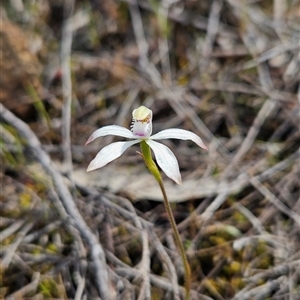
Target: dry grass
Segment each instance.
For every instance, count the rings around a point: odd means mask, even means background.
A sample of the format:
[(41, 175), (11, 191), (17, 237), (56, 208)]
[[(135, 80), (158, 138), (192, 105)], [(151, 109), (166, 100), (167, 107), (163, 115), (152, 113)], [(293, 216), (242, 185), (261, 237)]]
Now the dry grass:
[(178, 157), (184, 184), (179, 187), (165, 180), (174, 213), (192, 270), (192, 299), (277, 299), (297, 299), (300, 293), (300, 268), (299, 125), (300, 85), (299, 38), (300, 0), (249, 1), (229, 0), (199, 1), (74, 1), (11, 1), (2, 2), (0, 21), (1, 51), (1, 194), (0, 211), (1, 265), (0, 298), (11, 299), (183, 299), (183, 269), (165, 213), (159, 189), (133, 148), (117, 161), (99, 171), (87, 174), (84, 169), (100, 148), (114, 139), (107, 137), (84, 148), (86, 139), (98, 127), (115, 123), (129, 128), (132, 110), (142, 104), (152, 109), (154, 114), (154, 132), (170, 127), (186, 128), (201, 136), (210, 149), (207, 153), (188, 142), (165, 141)]

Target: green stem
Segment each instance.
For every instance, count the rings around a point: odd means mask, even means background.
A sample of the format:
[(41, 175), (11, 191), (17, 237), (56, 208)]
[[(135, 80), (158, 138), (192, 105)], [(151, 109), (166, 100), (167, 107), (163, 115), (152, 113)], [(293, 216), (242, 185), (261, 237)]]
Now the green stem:
[(185, 273), (185, 288), (186, 292), (185, 299), (189, 300), (190, 296), (190, 292), (191, 276), (190, 267), (186, 255), (178, 230), (172, 211), (170, 203), (168, 200), (161, 175), (155, 163), (152, 158), (151, 151), (149, 145), (144, 141), (140, 142), (140, 146), (143, 156), (146, 165), (151, 173), (157, 181), (161, 189), (163, 195), (165, 208), (167, 212), (170, 223), (173, 230), (174, 235), (176, 244), (179, 249), (183, 262)]

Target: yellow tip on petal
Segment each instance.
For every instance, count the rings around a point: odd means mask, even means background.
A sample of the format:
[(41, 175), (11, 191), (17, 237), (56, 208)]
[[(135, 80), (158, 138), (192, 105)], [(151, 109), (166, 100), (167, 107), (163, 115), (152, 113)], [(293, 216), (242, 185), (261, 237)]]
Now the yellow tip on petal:
[(132, 116), (134, 120), (143, 121), (147, 121), (147, 119), (151, 121), (152, 117), (152, 110), (151, 110), (144, 106), (140, 106), (140, 107), (134, 110), (133, 111)]

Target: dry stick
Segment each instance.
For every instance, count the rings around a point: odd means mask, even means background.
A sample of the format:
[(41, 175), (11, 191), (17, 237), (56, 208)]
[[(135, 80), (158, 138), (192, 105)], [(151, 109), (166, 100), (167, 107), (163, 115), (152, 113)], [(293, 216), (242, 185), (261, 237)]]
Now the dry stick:
[(148, 55), (147, 56), (149, 47), (145, 37), (142, 20), (137, 2), (136, 0), (132, 0), (129, 6), (130, 15), (132, 19), (132, 24), (140, 56), (139, 63), (143, 70), (151, 79), (156, 87), (160, 87), (162, 84), (162, 80), (160, 74), (153, 64), (149, 62)]
[(136, 214), (136, 213), (132, 205), (127, 199), (123, 199), (123, 200), (130, 211), (134, 214), (134, 218), (133, 218), (136, 228), (141, 232), (142, 238), (143, 251), (142, 256), (141, 266), (143, 277), (143, 282), (138, 300), (147, 300), (151, 299), (151, 295), (150, 276), (149, 278), (150, 270), (150, 254), (149, 247), (148, 232), (144, 229), (140, 220)]
[(158, 9), (158, 19), (160, 20), (160, 24), (159, 24), (162, 38), (161, 36), (159, 39), (159, 44), (158, 46), (159, 50), (159, 54), (162, 67), (162, 73), (164, 78), (167, 85), (170, 86), (172, 85), (172, 78), (169, 52), (168, 39), (167, 32), (166, 32), (168, 24), (168, 16), (169, 8), (171, 4), (171, 2), (167, 0), (163, 0), (160, 5)]
[(28, 231), (30, 231), (34, 224), (33, 222), (29, 222), (18, 232), (17, 237), (13, 243), (7, 248), (6, 253), (3, 259), (1, 260), (0, 264), (0, 268), (4, 270), (8, 267), (12, 259), (14, 254), (24, 238)]
[[(197, 29), (203, 30), (207, 30), (208, 25), (208, 21), (207, 18), (201, 16), (200, 14), (196, 13), (187, 12), (183, 9), (177, 9), (179, 8), (175, 5), (170, 9), (168, 18), (176, 23), (179, 23), (185, 26), (191, 25)], [(149, 1), (139, 0), (138, 1), (134, 0), (126, 0), (124, 1), (130, 4), (134, 2), (136, 3), (142, 8), (153, 13), (155, 13), (155, 8), (149, 4)], [(235, 33), (235, 27), (229, 25), (225, 23), (220, 23), (219, 27), (221, 27), (222, 31), (226, 32), (232, 35)], [(175, 0), (173, 1), (169, 1), (175, 3), (178, 2)]]
[[(299, 75), (298, 77), (300, 66), (299, 62), (300, 60), (300, 53), (298, 48), (298, 52), (296, 49), (295, 53), (296, 52), (290, 62), (283, 75), (283, 81), (284, 81), (286, 86), (292, 86), (297, 84), (299, 79)], [(299, 44), (298, 42), (298, 46), (299, 48)]]
[(201, 135), (205, 137), (205, 138), (218, 146), (217, 148), (223, 159), (229, 160), (228, 150), (224, 146), (211, 132), (204, 123), (190, 106), (186, 102), (183, 96), (177, 92), (172, 90), (163, 89), (159, 93), (163, 98), (167, 98), (170, 105), (181, 119), (183, 120), (187, 117), (199, 131)]
[[(250, 86), (246, 84), (230, 82), (215, 82), (201, 83), (192, 80), (190, 84), (191, 88), (197, 91), (203, 91), (207, 90), (212, 91), (218, 91), (236, 93), (242, 93), (252, 95), (262, 96), (266, 94), (259, 86)], [(268, 92), (268, 94), (274, 101), (278, 101), (286, 103), (290, 102), (295, 103), (296, 98), (295, 94), (292, 94), (288, 92), (279, 91), (279, 90), (274, 89)]]
[[(299, 48), (299, 44), (295, 42), (288, 42), (286, 43), (277, 45), (270, 49), (262, 53), (255, 59), (251, 60), (245, 64), (243, 69), (250, 69), (255, 67), (259, 64), (267, 61), (274, 57), (287, 51), (291, 51), (295, 50)], [(281, 1), (283, 0), (278, 0)]]
[(127, 118), (132, 108), (132, 106), (138, 95), (141, 89), (139, 88), (141, 87), (132, 87), (129, 91), (127, 96), (124, 101), (121, 111), (119, 112), (114, 124), (123, 126), (125, 122), (125, 118), (127, 123)]
[(134, 209), (131, 203), (126, 199), (122, 199), (131, 212), (134, 214), (133, 220), (136, 228), (141, 232), (142, 243), (143, 247), (142, 258), (141, 265), (140, 266), (143, 277), (143, 282), (138, 299), (139, 300), (147, 300), (151, 299), (151, 290), (149, 274), (150, 274), (150, 254), (149, 247), (148, 232), (144, 229), (140, 220), (136, 214)]
[(75, 271), (77, 272), (74, 272), (74, 278), (77, 285), (77, 287), (75, 295), (74, 300), (81, 300), (83, 298), (82, 295), (84, 291), (86, 280), (86, 278), (81, 276), (80, 272), (79, 271)]
[(94, 264), (96, 281), (98, 291), (101, 297), (106, 300), (110, 300), (111, 298), (110, 288), (107, 268), (104, 251), (96, 236), (92, 232), (83, 219), (78, 210), (68, 189), (64, 183), (64, 179), (57, 169), (52, 163), (50, 158), (46, 152), (42, 150), (40, 142), (28, 125), (18, 118), (8, 110), (0, 103), (1, 118), (16, 128), (21, 135), (26, 139), (29, 146), (32, 150), (35, 157), (42, 165), (46, 172), (50, 175), (65, 209), (70, 216), (74, 227), (76, 227), (85, 238), (91, 250), (91, 257)]
[(294, 208), (295, 203), (294, 203), (296, 199), (292, 196), (292, 192), (294, 185), (298, 185), (300, 169), (299, 168), (300, 164), (300, 160), (299, 159), (295, 161), (295, 165), (292, 168), (291, 172), (286, 175), (274, 186), (275, 190), (278, 194), (278, 197), (283, 199), (285, 203), (287, 203), (289, 207), (291, 207), (294, 212), (300, 213), (296, 210)]
[(160, 255), (163, 262), (166, 266), (166, 267), (169, 271), (171, 279), (170, 278), (171, 281), (174, 293), (174, 300), (180, 300), (179, 287), (178, 283), (178, 279), (175, 267), (172, 261), (161, 242), (156, 235), (153, 236), (154, 242), (154, 246), (158, 253)]
[[(269, 280), (271, 278), (280, 277), (284, 275), (289, 273), (290, 270), (294, 268), (295, 269), (299, 268), (300, 263), (300, 259), (294, 261), (282, 264), (267, 270), (254, 275), (249, 279), (250, 283), (236, 294), (233, 298), (232, 300), (239, 300), (243, 298), (242, 297), (244, 295), (249, 291), (256, 285), (263, 281)], [(250, 299), (248, 298), (244, 298), (243, 299)]]
[(71, 17), (73, 13), (74, 4), (74, 0), (65, 1), (64, 8), (64, 12), (66, 16), (63, 27), (62, 31), (61, 52), (62, 85), (63, 100), (62, 115), (62, 144), (64, 159), (64, 164), (66, 168), (66, 172), (72, 183), (74, 188), (73, 176), (72, 171), (73, 167), (72, 162), (71, 139), (70, 135), (71, 127), (71, 117), (72, 95), (72, 84), (71, 79), (70, 60), (70, 56), (72, 43), (72, 39), (73, 35)]
[[(276, 102), (272, 100), (270, 93), (273, 88), (273, 84), (267, 67), (265, 63), (261, 63), (263, 64), (258, 64), (257, 68), (260, 82), (263, 91), (271, 98), (266, 101), (260, 110), (253, 123), (247, 135), (242, 144), (229, 165), (225, 170), (223, 176), (227, 176), (238, 164), (250, 149), (252, 146), (264, 122), (277, 106)], [(251, 38), (257, 37), (258, 38), (254, 26), (248, 26), (246, 32), (242, 36), (244, 43), (248, 48), (253, 57), (256, 58), (258, 49), (254, 48)], [(236, 13), (239, 18), (239, 13), (242, 13), (238, 9), (241, 7), (237, 6), (237, 10)]]
[[(41, 236), (49, 233), (54, 230), (59, 228), (62, 226), (62, 222), (61, 220), (57, 220), (57, 221), (51, 223), (47, 225), (41, 229), (33, 232), (27, 235), (24, 238), (21, 244), (28, 244), (37, 239)], [(2, 232), (1, 233), (2, 235)]]
[(238, 298), (236, 297), (233, 298), (233, 300), (242, 300), (255, 299), (262, 300), (267, 298), (270, 294), (272, 292), (275, 290), (279, 289), (281, 284), (280, 281), (280, 277), (279, 279), (270, 281), (269, 280), (266, 284), (260, 285), (242, 294), (240, 294)]
[(74, 223), (69, 221), (70, 217), (66, 211), (64, 206), (54, 188), (51, 183), (51, 187), (48, 187), (49, 191), (49, 197), (52, 202), (56, 208), (62, 220), (64, 221), (67, 228), (74, 238), (77, 244), (75, 248), (76, 248), (78, 255), (78, 257), (82, 258), (86, 258), (86, 249), (82, 240), (80, 234), (75, 226), (71, 223)]
[(29, 276), (31, 277), (35, 272), (17, 253), (15, 253), (12, 260), (13, 264), (21, 271), (23, 275)]
[(9, 295), (4, 299), (8, 300), (20, 299), (24, 299), (26, 298), (26, 294), (35, 294), (40, 281), (40, 272), (39, 274), (38, 272), (33, 274), (31, 283), (28, 284), (24, 286), (19, 290)]
[[(287, 158), (284, 160), (271, 167), (260, 174), (257, 175), (253, 177), (252, 176), (252, 181), (260, 183), (257, 186), (261, 187), (262, 186), (266, 194), (267, 194), (271, 193), (270, 198), (266, 198), (270, 201), (273, 199), (271, 195), (275, 196), (274, 195), (264, 187), (261, 183), (262, 182), (277, 174), (279, 172), (284, 170), (297, 162), (300, 156), (300, 150), (297, 150)], [(292, 212), (292, 214), (296, 214), (294, 212), (287, 207), (277, 199), (276, 204), (277, 202), (278, 208), (274, 203), (274, 208), (281, 209), (278, 207), (280, 207), (284, 210), (281, 212), (287, 213)], [(265, 212), (264, 222), (269, 218), (276, 212), (272, 210), (273, 208), (270, 210)], [(251, 182), (253, 186), (253, 184), (250, 179), (247, 179), (247, 183)], [(248, 178), (251, 178), (251, 176), (248, 175)], [(257, 190), (260, 191), (263, 195), (265, 194), (261, 192), (263, 191)]]
[[(263, 105), (256, 117), (247, 135), (239, 149), (228, 166), (223, 173), (222, 177), (226, 176), (235, 169), (238, 164), (251, 148), (264, 122), (277, 106), (277, 102), (273, 101), (272, 99), (268, 99)], [(263, 90), (267, 93), (273, 88), (272, 81), (266, 65), (262, 64), (257, 66), (259, 78)], [(248, 39), (245, 37), (244, 39), (246, 44), (249, 43)], [(249, 46), (250, 52), (252, 50), (250, 45), (246, 45)]]
[[(238, 251), (247, 246), (252, 245), (253, 245), (253, 241), (262, 241), (266, 242), (271, 245), (274, 249), (278, 249), (284, 245), (288, 245), (287, 243), (287, 239), (285, 238), (281, 238), (281, 239), (276, 236), (267, 233), (265, 234), (253, 235), (239, 238), (239, 239), (233, 241), (233, 249), (237, 250)], [(251, 268), (251, 262), (247, 267), (248, 270), (252, 269)], [(250, 271), (247, 272), (250, 273)]]
[(284, 204), (271, 192), (254, 177), (253, 176), (250, 180), (251, 184), (262, 194), (266, 197), (265, 198), (275, 206), (276, 206), (278, 210), (285, 214), (295, 221), (299, 226), (300, 224), (300, 215), (296, 213), (290, 209)]
[[(281, 41), (285, 41), (291, 38), (286, 34), (287, 24), (285, 18), (287, 14), (288, 5), (286, 0), (274, 0), (274, 8), (273, 15), (274, 29)], [(299, 48), (299, 42), (298, 44), (297, 42), (298, 46)]]
[(233, 206), (234, 207), (250, 221), (252, 225), (259, 233), (263, 235), (267, 235), (268, 233), (265, 229), (260, 221), (253, 213), (240, 203), (236, 202)]
[(200, 60), (199, 66), (200, 68), (200, 73), (204, 73), (204, 71), (207, 67), (209, 62), (209, 57), (212, 52), (213, 44), (218, 31), (218, 29), (220, 18), (220, 13), (222, 9), (223, 4), (223, 0), (214, 0), (211, 6), (207, 28), (207, 32), (205, 40), (203, 47), (202, 56)]
[(220, 193), (218, 195), (206, 209), (202, 214), (201, 216), (203, 219), (203, 221), (208, 221), (213, 215), (216, 210), (226, 201), (227, 197), (227, 196), (230, 192), (229, 187)]
[(71, 138), (70, 134), (71, 130), (71, 120), (72, 98), (72, 87), (71, 72), (70, 61), (73, 33), (76, 30), (85, 25), (89, 22), (89, 18), (85, 12), (80, 11), (73, 15), (74, 4), (74, 0), (65, 1), (64, 9), (65, 19), (62, 30), (61, 51), (60, 55), (62, 75), (62, 90), (63, 96), (62, 119), (62, 144), (64, 159), (64, 163), (66, 170), (66, 172), (71, 181), (74, 187), (73, 172), (71, 144)]
[(293, 153), (288, 157), (282, 161), (281, 161), (275, 165), (269, 168), (263, 172), (253, 177), (256, 179), (261, 182), (266, 180), (277, 174), (277, 173), (282, 171), (289, 167), (292, 164), (299, 159), (300, 155), (300, 151), (299, 149)]
[[(167, 291), (169, 291), (173, 289), (172, 283), (171, 283), (164, 278), (162, 278), (152, 274), (150, 274), (150, 279), (152, 284), (158, 287)], [(116, 268), (116, 273), (120, 275), (120, 276), (124, 276), (130, 278), (139, 278), (142, 276), (139, 272), (138, 270), (133, 269), (126, 266), (126, 268), (124, 267)], [(213, 300), (213, 299), (209, 297), (199, 293), (192, 291), (191, 294), (194, 299), (209, 300)], [(180, 287), (180, 290), (183, 295), (184, 293), (184, 288)]]
[[(15, 222), (5, 229), (6, 230), (1, 231), (0, 239), (0, 243), (21, 228), (25, 224), (26, 220), (16, 220)], [(41, 203), (42, 201), (38, 195), (32, 190), (24, 185), (14, 180), (13, 179), (13, 184), (19, 187), (27, 192), (32, 198), (31, 209), (38, 203)], [(12, 251), (11, 250), (11, 246), (9, 244), (8, 246), (8, 252)], [(21, 242), (24, 242), (24, 237), (25, 239), (26, 231), (24, 236), (24, 234), (23, 233), (23, 238)], [(17, 249), (16, 247), (13, 252), (8, 255), (14, 254), (14, 253)], [(21, 232), (25, 229), (23, 228), (19, 231)]]
[[(124, 124), (124, 119), (127, 118), (127, 117), (129, 113), (132, 109), (132, 105), (136, 99), (140, 91), (140, 89), (139, 87), (135, 87), (130, 89), (126, 98), (123, 103), (122, 108), (120, 112), (118, 112), (118, 116), (114, 124), (123, 126)], [(110, 137), (106, 137), (106, 142), (108, 143), (112, 143), (113, 139), (113, 136), (108, 136)]]
[(140, 294), (138, 298), (138, 300), (149, 300), (151, 299), (150, 280), (149, 276), (150, 272), (150, 256), (149, 245), (148, 234), (146, 230), (142, 230), (142, 240), (143, 248), (142, 259), (142, 263), (141, 267), (143, 276), (143, 285), (142, 285)]
[[(258, 54), (262, 49), (263, 42), (259, 43), (262, 39), (258, 32), (251, 22), (250, 24), (248, 18), (252, 19), (251, 18), (251, 14), (249, 14), (246, 7), (241, 6), (236, 10), (235, 10), (237, 18), (243, 18), (243, 22), (248, 22), (245, 27), (247, 29), (244, 31), (242, 31), (242, 38), (244, 43), (253, 57), (255, 61), (258, 61)], [(262, 62), (262, 63), (258, 64), (257, 67), (260, 82), (262, 91), (272, 99), (272, 98), (276, 99), (278, 97), (270, 95), (274, 88), (271, 77), (268, 69), (266, 64)], [(248, 12), (248, 17), (244, 21), (245, 16), (245, 12)], [(254, 45), (253, 38), (257, 41)], [(235, 0), (231, 2), (236, 2)]]
[(10, 226), (5, 228), (5, 229), (1, 231), (0, 239), (0, 243), (1, 243), (7, 238), (13, 234), (23, 226), (25, 222), (26, 221), (21, 219), (13, 222)]
[(202, 292), (203, 288), (205, 288), (213, 294), (216, 299), (217, 300), (221, 299), (224, 300), (224, 298), (219, 293), (209, 279), (211, 278), (215, 278), (222, 269), (224, 265), (226, 262), (226, 258), (222, 258), (217, 262), (215, 266), (206, 276), (201, 271), (202, 275), (201, 273), (202, 280), (197, 289), (198, 292)]
[(275, 102), (269, 99), (265, 102), (263, 106), (260, 110), (251, 127), (247, 134), (247, 135), (231, 162), (227, 167), (224, 172), (223, 176), (226, 176), (229, 172), (233, 170), (247, 153), (249, 151), (253, 144), (255, 139), (258, 134), (261, 127), (266, 119), (273, 110), (275, 107)]

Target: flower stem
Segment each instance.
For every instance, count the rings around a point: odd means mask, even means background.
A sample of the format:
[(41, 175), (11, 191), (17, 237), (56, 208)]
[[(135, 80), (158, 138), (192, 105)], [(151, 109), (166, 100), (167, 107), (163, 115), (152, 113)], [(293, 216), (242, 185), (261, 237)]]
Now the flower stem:
[(185, 273), (185, 292), (186, 290), (185, 300), (190, 300), (190, 293), (191, 275), (189, 263), (188, 263), (185, 251), (178, 230), (172, 211), (170, 203), (168, 200), (161, 175), (155, 163), (152, 158), (151, 151), (149, 145), (144, 141), (140, 142), (140, 146), (143, 156), (146, 165), (151, 173), (157, 181), (161, 189), (163, 195), (165, 208), (167, 212), (170, 223), (173, 230), (174, 235), (176, 244), (179, 249), (183, 262)]

